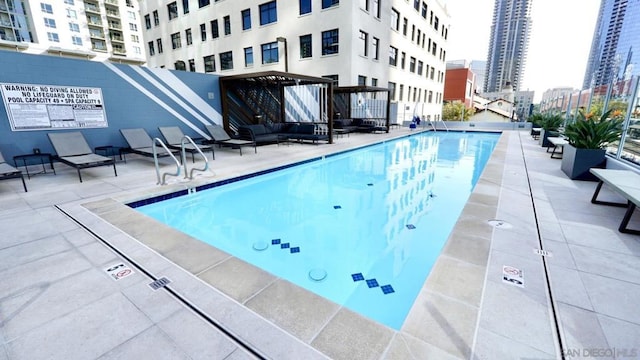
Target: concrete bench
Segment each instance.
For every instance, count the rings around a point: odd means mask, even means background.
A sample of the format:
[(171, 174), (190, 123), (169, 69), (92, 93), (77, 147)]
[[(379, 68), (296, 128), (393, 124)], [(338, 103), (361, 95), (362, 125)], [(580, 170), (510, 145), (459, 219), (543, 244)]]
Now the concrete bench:
[[(628, 224), (637, 206), (640, 206), (640, 175), (630, 170), (619, 170), (591, 168), (590, 172), (598, 178), (599, 182), (592, 197), (591, 202), (595, 204), (599, 204), (622, 207), (626, 207), (627, 210), (619, 227), (619, 231), (625, 233), (640, 235), (640, 230), (629, 229)], [(616, 193), (626, 199), (628, 203), (621, 203), (597, 200), (598, 195), (604, 183)]]
[(549, 146), (547, 147), (547, 151), (548, 153), (551, 148), (551, 146), (553, 146), (553, 150), (551, 154), (551, 158), (557, 159), (561, 159), (563, 154), (563, 149), (564, 145), (568, 144), (568, 141), (563, 138), (559, 137), (548, 137), (547, 139), (549, 142)]
[(542, 128), (532, 128), (530, 132), (531, 135), (534, 140), (538, 140), (541, 133)]

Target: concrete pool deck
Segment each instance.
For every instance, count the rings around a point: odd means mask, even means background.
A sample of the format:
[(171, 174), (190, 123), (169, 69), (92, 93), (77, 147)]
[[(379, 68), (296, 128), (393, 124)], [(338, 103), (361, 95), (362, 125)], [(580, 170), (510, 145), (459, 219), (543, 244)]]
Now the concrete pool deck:
[[(187, 358), (218, 359), (266, 358), (281, 359), (322, 358), (351, 359), (463, 359), (560, 358), (560, 341), (568, 359), (609, 354), (640, 356), (640, 313), (637, 306), (640, 295), (640, 237), (616, 232), (625, 209), (594, 205), (589, 202), (595, 183), (569, 180), (560, 170), (559, 160), (552, 159), (526, 132), (508, 131), (503, 135), (445, 247), (400, 331), (389, 329), (149, 219), (126, 207), (124, 203), (326, 154), (409, 134), (408, 129), (396, 129), (387, 134), (359, 134), (340, 138), (332, 145), (260, 146), (258, 154), (221, 149), (210, 163), (215, 174), (205, 174), (190, 182), (175, 181), (168, 186), (156, 186), (152, 160), (128, 155), (127, 164), (118, 163), (118, 178), (107, 167), (83, 170), (84, 183), (79, 184), (75, 170), (56, 163), (57, 175), (39, 175), (26, 182), (30, 192), (24, 194), (20, 181), (0, 181), (0, 273), (1, 359)], [(502, 282), (503, 265), (524, 270), (524, 288)], [(104, 269), (122, 262), (135, 273), (117, 281), (110, 279)], [(161, 276), (172, 282), (156, 292), (147, 285)], [(544, 258), (533, 251), (541, 248), (552, 253)], [(640, 228), (636, 213), (630, 227)], [(489, 225), (491, 219), (499, 220), (497, 228)]]

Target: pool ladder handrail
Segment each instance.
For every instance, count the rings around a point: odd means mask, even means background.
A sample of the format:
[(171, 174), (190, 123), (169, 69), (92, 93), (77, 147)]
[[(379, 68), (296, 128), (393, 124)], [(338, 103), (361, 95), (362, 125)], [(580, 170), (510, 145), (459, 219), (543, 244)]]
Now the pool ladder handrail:
[[(191, 137), (185, 135), (181, 141), (181, 154), (182, 158), (181, 159), (184, 166), (185, 179), (193, 179), (193, 175), (194, 171), (199, 171), (203, 172), (207, 171), (209, 167), (209, 163), (207, 158), (199, 147), (195, 143)], [(196, 149), (199, 154), (204, 160), (205, 164), (203, 168), (199, 168), (193, 167), (189, 173), (187, 167), (187, 166), (185, 145), (189, 143)]]
[[(153, 143), (153, 155), (155, 164), (155, 168), (157, 177), (157, 185), (165, 185), (166, 183), (165, 179), (167, 175), (174, 176), (179, 176), (180, 172), (180, 164), (178, 160), (168, 148), (162, 141), (162, 140), (158, 138), (154, 138)], [(162, 182), (161, 180), (157, 150), (156, 144), (158, 144), (169, 154), (176, 164), (176, 172), (172, 173), (166, 172), (162, 174)]]

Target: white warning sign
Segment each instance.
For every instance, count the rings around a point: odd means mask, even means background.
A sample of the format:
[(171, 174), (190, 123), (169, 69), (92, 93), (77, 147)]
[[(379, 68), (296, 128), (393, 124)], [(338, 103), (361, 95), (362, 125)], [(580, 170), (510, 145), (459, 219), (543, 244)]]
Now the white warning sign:
[(110, 276), (110, 277), (116, 281), (126, 277), (133, 274), (134, 273), (132, 269), (123, 263), (119, 263), (108, 267), (103, 270)]
[(502, 278), (503, 282), (520, 287), (524, 287), (524, 282), (523, 271), (514, 267), (505, 265), (503, 268), (503, 276)]

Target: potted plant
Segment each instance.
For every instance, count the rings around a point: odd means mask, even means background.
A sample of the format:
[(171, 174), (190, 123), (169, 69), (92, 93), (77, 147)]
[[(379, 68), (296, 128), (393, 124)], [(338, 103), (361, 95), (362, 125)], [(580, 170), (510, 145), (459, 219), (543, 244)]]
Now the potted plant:
[(554, 137), (559, 136), (558, 130), (564, 121), (561, 115), (557, 114), (545, 114), (540, 121), (540, 125), (542, 129), (539, 140), (543, 148), (544, 147), (548, 147), (552, 144), (548, 141), (548, 137)]
[(613, 117), (611, 109), (603, 113), (597, 120), (594, 116), (586, 115), (580, 111), (575, 122), (568, 124), (565, 128), (564, 134), (569, 144), (564, 145), (561, 169), (570, 178), (576, 180), (596, 180), (594, 176), (588, 170), (593, 167), (599, 167), (603, 168), (606, 164), (606, 146), (610, 143), (617, 141), (621, 137), (623, 120), (618, 110)]

